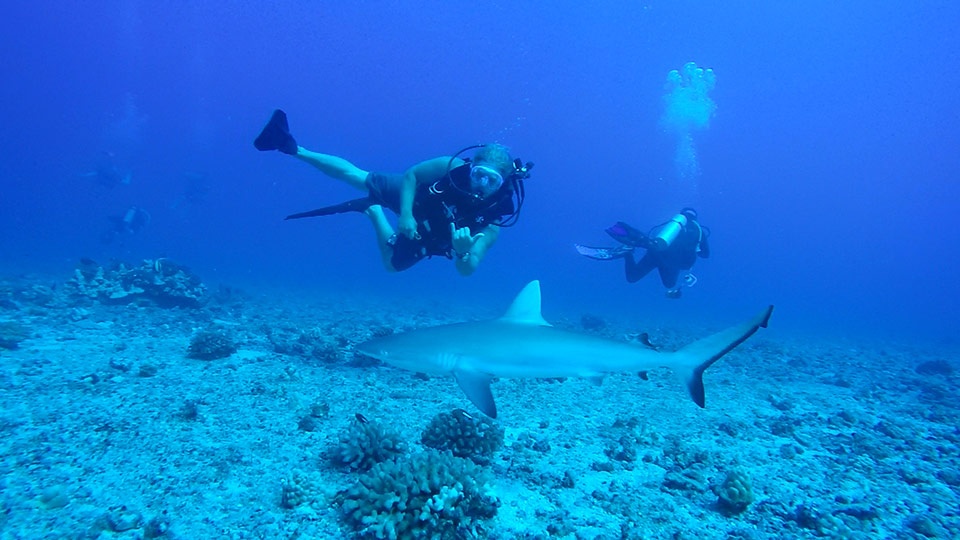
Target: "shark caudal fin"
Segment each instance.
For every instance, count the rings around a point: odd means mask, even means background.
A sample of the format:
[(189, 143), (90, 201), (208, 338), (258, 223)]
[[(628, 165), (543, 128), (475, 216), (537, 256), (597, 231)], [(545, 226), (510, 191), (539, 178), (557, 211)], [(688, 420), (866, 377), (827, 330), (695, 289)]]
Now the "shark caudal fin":
[(699, 407), (703, 408), (705, 404), (705, 392), (702, 377), (704, 371), (723, 356), (732, 350), (751, 336), (760, 328), (766, 328), (773, 309), (772, 304), (751, 320), (745, 323), (732, 327), (690, 344), (673, 353), (674, 359), (673, 365), (681, 376), (687, 386), (690, 396)]

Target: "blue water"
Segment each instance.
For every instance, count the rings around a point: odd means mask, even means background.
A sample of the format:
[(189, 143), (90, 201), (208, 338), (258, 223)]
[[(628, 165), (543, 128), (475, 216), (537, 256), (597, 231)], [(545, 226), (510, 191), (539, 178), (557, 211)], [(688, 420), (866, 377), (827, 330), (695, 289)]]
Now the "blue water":
[[(699, 409), (667, 373), (612, 375), (601, 388), (582, 381), (496, 381), (493, 386), (506, 439), (489, 467), (501, 505), (491, 534), (668, 538), (694, 531), (700, 537), (957, 537), (960, 478), (956, 416), (960, 169), (960, 5), (955, 2), (500, 2), (360, 0), (348, 2), (55, 2), (44, 0), (7, 4), (0, 20), (0, 153), (0, 534), (3, 538), (138, 537), (169, 523), (169, 538), (343, 538), (351, 529), (334, 494), (358, 481), (355, 472), (335, 471), (324, 458), (347, 427), (366, 419), (398, 429), (414, 460), (426, 455), (420, 432), (438, 415), (459, 409), (481, 415), (451, 378), (425, 378), (365, 361), (355, 350), (371, 336), (497, 314), (530, 279), (542, 280), (544, 318), (559, 325), (616, 339), (641, 331), (669, 350), (776, 306), (771, 324), (705, 373), (707, 408)], [(284, 216), (360, 195), (284, 154), (256, 151), (252, 141), (275, 108), (285, 109), (300, 145), (347, 158), (368, 171), (394, 172), (477, 143), (500, 142), (534, 165), (519, 223), (505, 230), (474, 276), (461, 278), (450, 261), (437, 257), (396, 275), (384, 272), (367, 219), (356, 214), (284, 222)], [(645, 231), (689, 204), (711, 230), (711, 256), (692, 269), (700, 280), (678, 300), (667, 299), (656, 274), (629, 285), (620, 265), (581, 258), (573, 244), (610, 245), (604, 228), (623, 220)], [(146, 300), (84, 296), (92, 265), (123, 261), (149, 276), (177, 264), (189, 267), (216, 297), (198, 309), (167, 309)], [(741, 467), (757, 498), (736, 517), (718, 510), (715, 488)], [(233, 354), (207, 361), (187, 355), (204, 330), (222, 332)], [(300, 468), (314, 502), (286, 509), (280, 495)], [(136, 234), (109, 235), (110, 223), (135, 206), (151, 216)], [(79, 263), (88, 273), (70, 282)]]
[[(546, 314), (584, 311), (614, 316), (730, 323), (774, 302), (776, 332), (952, 340), (958, 313), (958, 226), (960, 62), (959, 6), (951, 2), (750, 2), (731, 5), (700, 2), (382, 2), (36, 2), (7, 5), (1, 30), (4, 118), (1, 136), (0, 270), (69, 277), (79, 258), (132, 260), (165, 256), (189, 266), (207, 282), (291, 294), (336, 288), (390, 299), (412, 294), (437, 296), (454, 313), (466, 304), (482, 304), (498, 310), (530, 279), (542, 279)], [(366, 219), (355, 214), (288, 223), (283, 216), (357, 195), (286, 155), (256, 152), (251, 142), (274, 108), (287, 110), (297, 142), (316, 150), (341, 155), (368, 169), (398, 172), (418, 161), (481, 142), (499, 141), (535, 165), (519, 225), (505, 231), (475, 276), (462, 279), (449, 261), (434, 258), (398, 275), (383, 272)], [(654, 274), (634, 286), (624, 282), (621, 266), (590, 261), (575, 254), (572, 243), (605, 243), (603, 228), (620, 219), (646, 229), (688, 204), (696, 206), (712, 235), (713, 256), (693, 269), (701, 281), (679, 301), (667, 300)], [(692, 61), (716, 74), (710, 119), (685, 133), (686, 147), (663, 121), (667, 75)], [(109, 219), (134, 204), (149, 210), (153, 220), (141, 233), (104, 244), (100, 239)], [(131, 183), (106, 186), (91, 174), (105, 161)]]

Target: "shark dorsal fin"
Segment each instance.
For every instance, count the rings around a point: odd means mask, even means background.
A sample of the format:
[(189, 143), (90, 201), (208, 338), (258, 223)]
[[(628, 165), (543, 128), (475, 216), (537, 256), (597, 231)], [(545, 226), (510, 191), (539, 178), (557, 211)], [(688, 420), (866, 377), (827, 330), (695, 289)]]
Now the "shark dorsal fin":
[(516, 324), (524, 324), (546, 326), (551, 326), (548, 322), (544, 320), (541, 314), (541, 297), (540, 284), (538, 280), (534, 280), (527, 284), (516, 297), (504, 316), (500, 320)]

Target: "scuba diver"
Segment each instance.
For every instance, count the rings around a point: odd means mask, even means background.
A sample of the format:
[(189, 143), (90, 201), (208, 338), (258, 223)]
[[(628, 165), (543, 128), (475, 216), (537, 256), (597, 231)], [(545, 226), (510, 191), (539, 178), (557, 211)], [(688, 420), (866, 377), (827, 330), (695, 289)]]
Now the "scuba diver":
[[(710, 253), (708, 241), (710, 230), (699, 223), (697, 212), (692, 208), (686, 207), (668, 221), (654, 227), (646, 234), (621, 221), (606, 229), (607, 233), (622, 245), (610, 248), (598, 248), (575, 244), (577, 251), (586, 257), (598, 260), (624, 259), (627, 282), (634, 283), (647, 275), (653, 268), (657, 268), (668, 298), (680, 298), (683, 286), (692, 287), (698, 280), (690, 271), (698, 257), (708, 258)], [(638, 262), (634, 257), (634, 248), (642, 248), (647, 251)], [(686, 270), (679, 284), (680, 272)]]
[(102, 237), (103, 243), (110, 243), (117, 238), (138, 233), (150, 223), (151, 217), (147, 211), (137, 206), (130, 206), (123, 215), (117, 216), (109, 216), (110, 227), (105, 232)]
[(103, 152), (97, 161), (95, 170), (81, 174), (81, 177), (94, 179), (100, 185), (106, 188), (111, 189), (120, 185), (130, 185), (132, 176), (130, 171), (121, 169), (118, 165), (118, 157), (112, 152)]
[[(275, 150), (294, 156), (318, 169), (326, 175), (366, 192), (366, 196), (339, 204), (287, 216), (292, 219), (356, 212), (363, 212), (373, 224), (384, 266), (391, 272), (406, 270), (424, 258), (440, 255), (454, 260), (457, 271), (465, 277), (473, 273), (497, 239), (501, 228), (515, 225), (524, 200), (524, 182), (534, 164), (512, 159), (507, 149), (500, 144), (472, 145), (451, 156), (436, 157), (414, 165), (401, 174), (389, 174), (363, 170), (343, 158), (311, 151), (297, 144), (289, 129), (286, 114), (278, 108), (253, 143), (259, 151)], [(397, 214), (396, 231), (386, 217), (383, 207)], [(471, 149), (478, 149), (472, 159), (458, 157)]]

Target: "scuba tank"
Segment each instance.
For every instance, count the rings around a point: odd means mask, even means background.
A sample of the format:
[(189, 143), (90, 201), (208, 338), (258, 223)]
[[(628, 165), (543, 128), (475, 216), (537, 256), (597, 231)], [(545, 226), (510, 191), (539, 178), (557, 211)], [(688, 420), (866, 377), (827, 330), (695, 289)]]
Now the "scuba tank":
[(140, 210), (134, 206), (128, 209), (125, 214), (122, 220), (126, 227), (131, 228)]
[(656, 235), (651, 235), (650, 240), (650, 248), (656, 251), (662, 251), (667, 249), (675, 240), (684, 229), (686, 227), (688, 219), (682, 212), (672, 217), (671, 220), (662, 225)]

